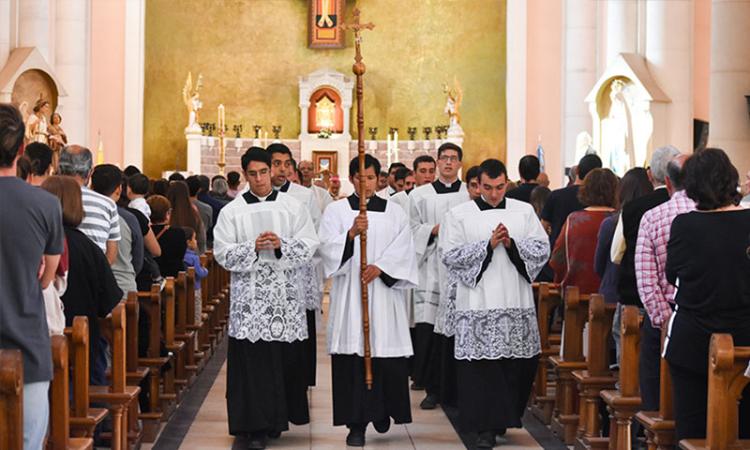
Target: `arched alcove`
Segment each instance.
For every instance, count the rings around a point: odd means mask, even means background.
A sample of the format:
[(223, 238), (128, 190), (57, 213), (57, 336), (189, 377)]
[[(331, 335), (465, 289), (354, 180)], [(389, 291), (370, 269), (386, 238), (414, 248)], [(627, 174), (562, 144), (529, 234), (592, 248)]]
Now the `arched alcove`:
[(317, 133), (324, 129), (328, 129), (335, 133), (342, 133), (344, 128), (343, 111), (341, 97), (337, 91), (331, 87), (326, 86), (318, 89), (310, 96), (308, 115), (308, 133)]

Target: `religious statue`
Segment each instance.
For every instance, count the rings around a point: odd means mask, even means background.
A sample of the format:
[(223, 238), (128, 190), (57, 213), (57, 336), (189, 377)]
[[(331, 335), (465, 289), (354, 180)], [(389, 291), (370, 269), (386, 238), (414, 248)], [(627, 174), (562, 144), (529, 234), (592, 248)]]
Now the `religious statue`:
[(335, 103), (331, 99), (324, 95), (316, 104), (316, 114), (315, 112), (316, 126), (321, 130), (334, 128), (335, 119)]
[(187, 129), (200, 131), (200, 127), (198, 124), (199, 116), (199, 112), (202, 107), (202, 103), (199, 92), (202, 87), (202, 74), (199, 74), (197, 79), (195, 89), (193, 86), (192, 75), (189, 71), (185, 85), (182, 92), (183, 101), (189, 113), (189, 121)]
[(617, 79), (612, 82), (609, 96), (611, 103), (607, 118), (602, 121), (602, 150), (604, 162), (617, 174), (621, 176), (628, 170), (636, 166), (633, 137), (632, 120), (629, 101), (628, 102), (629, 91), (623, 80)]
[(49, 135), (48, 128), (48, 118), (51, 112), (51, 107), (49, 101), (45, 100), (41, 93), (33, 108), (33, 113), (28, 118), (26, 122), (26, 138), (27, 142), (38, 142), (48, 144)]
[(447, 96), (447, 100), (444, 112), (448, 114), (449, 118), (449, 127), (453, 127), (460, 124), (461, 119), (459, 110), (462, 102), (462, 90), (457, 78), (454, 77), (453, 87), (451, 89), (445, 82), (443, 85), (443, 91)]

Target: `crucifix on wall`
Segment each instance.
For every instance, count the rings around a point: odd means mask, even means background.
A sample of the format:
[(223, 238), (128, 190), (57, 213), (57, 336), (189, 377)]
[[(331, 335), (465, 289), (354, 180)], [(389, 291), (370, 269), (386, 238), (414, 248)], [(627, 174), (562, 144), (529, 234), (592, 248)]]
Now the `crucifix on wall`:
[(345, 0), (308, 0), (309, 9), (308, 18), (308, 48), (318, 49), (344, 48), (344, 31), (339, 27), (342, 21), (345, 8)]

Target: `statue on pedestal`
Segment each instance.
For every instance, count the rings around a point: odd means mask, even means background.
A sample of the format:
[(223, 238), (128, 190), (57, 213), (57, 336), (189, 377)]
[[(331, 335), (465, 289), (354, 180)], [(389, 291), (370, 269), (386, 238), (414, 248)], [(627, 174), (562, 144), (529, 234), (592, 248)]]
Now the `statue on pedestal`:
[(189, 123), (185, 130), (186, 133), (201, 134), (202, 130), (198, 123), (199, 117), (199, 112), (202, 107), (202, 103), (199, 92), (202, 87), (202, 74), (199, 74), (197, 79), (195, 88), (193, 88), (192, 75), (190, 71), (182, 91), (183, 101), (188, 110), (189, 116)]
[(616, 79), (612, 82), (609, 96), (610, 104), (609, 113), (602, 123), (602, 147), (605, 165), (609, 166), (615, 173), (621, 176), (631, 168), (636, 167), (636, 162), (634, 148), (631, 112), (629, 99), (630, 93), (623, 80)]
[(447, 84), (443, 83), (443, 91), (447, 96), (446, 105), (443, 111), (449, 116), (448, 137), (462, 137), (464, 133), (460, 125), (461, 118), (460, 113), (460, 109), (463, 93), (460, 85), (456, 77), (454, 77), (453, 87), (449, 87)]

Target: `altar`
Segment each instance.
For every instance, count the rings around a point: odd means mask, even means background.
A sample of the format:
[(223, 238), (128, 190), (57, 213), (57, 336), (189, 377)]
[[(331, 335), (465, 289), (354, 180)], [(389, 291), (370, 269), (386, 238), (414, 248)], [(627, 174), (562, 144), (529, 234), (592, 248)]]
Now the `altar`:
[[(225, 164), (223, 172), (236, 171), (241, 172), (240, 157), (249, 146), (266, 147), (272, 143), (282, 143), (290, 148), (294, 159), (298, 162), (305, 160), (313, 162), (316, 176), (326, 173), (340, 176), (342, 185), (341, 192), (347, 194), (354, 190), (348, 179), (348, 165), (351, 159), (357, 156), (358, 141), (350, 133), (352, 115), (354, 82), (352, 78), (334, 70), (324, 68), (298, 78), (300, 118), (300, 134), (295, 138), (283, 138), (280, 130), (273, 130), (274, 135), (270, 138), (267, 131), (255, 128), (253, 137), (242, 137), (240, 133), (231, 134), (231, 130), (225, 130), (223, 153), (220, 145), (219, 130), (207, 129), (197, 124), (189, 124), (185, 131), (188, 159), (187, 172), (193, 174), (199, 173), (211, 177), (220, 173), (220, 162)], [(370, 139), (365, 139), (365, 150), (380, 160), (384, 171), (391, 162), (401, 162), (410, 168), (414, 159), (421, 155), (428, 154), (436, 158), (437, 147), (448, 141), (463, 145), (463, 133), (451, 123), (451, 131), (447, 126), (437, 134), (438, 139), (431, 139), (429, 131), (424, 134), (425, 139), (419, 139), (415, 128), (401, 133), (401, 140), (396, 129), (387, 129), (387, 138), (383, 140), (370, 130)]]

